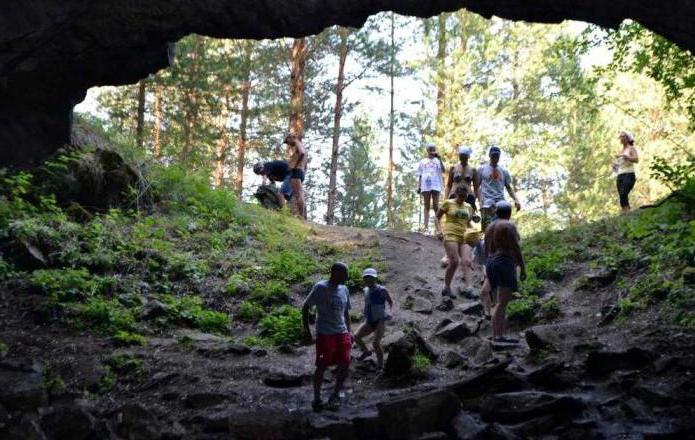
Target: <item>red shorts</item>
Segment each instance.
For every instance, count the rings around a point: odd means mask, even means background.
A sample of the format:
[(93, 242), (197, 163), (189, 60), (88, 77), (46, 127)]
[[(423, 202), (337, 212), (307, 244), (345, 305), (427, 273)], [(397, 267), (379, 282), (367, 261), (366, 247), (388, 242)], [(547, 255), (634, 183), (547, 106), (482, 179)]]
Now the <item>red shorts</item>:
[(351, 360), (351, 354), (352, 338), (350, 333), (327, 335), (317, 335), (316, 344), (316, 365), (326, 367), (336, 365), (349, 365)]

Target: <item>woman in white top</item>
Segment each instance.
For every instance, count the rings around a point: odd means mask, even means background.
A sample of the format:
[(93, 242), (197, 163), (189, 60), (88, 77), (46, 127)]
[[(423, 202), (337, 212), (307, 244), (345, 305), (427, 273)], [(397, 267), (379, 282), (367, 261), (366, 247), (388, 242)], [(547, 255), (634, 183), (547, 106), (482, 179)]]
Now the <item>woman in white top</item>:
[[(428, 229), (430, 209), (432, 207), (436, 213), (439, 208), (439, 196), (444, 187), (443, 174), (445, 169), (442, 161), (437, 153), (435, 145), (429, 143), (426, 148), (427, 154), (427, 158), (421, 160), (419, 164), (417, 172), (418, 176), (418, 191), (424, 199), (424, 232)], [(435, 228), (437, 236), (441, 235), (439, 220), (435, 216)]]
[(619, 134), (619, 139), (622, 145), (620, 153), (615, 156), (616, 160), (614, 164), (614, 168), (617, 173), (617, 178), (616, 183), (619, 196), (622, 213), (626, 213), (630, 211), (630, 206), (628, 197), (636, 182), (635, 165), (639, 161), (637, 151), (634, 145), (634, 139), (631, 134), (624, 131)]

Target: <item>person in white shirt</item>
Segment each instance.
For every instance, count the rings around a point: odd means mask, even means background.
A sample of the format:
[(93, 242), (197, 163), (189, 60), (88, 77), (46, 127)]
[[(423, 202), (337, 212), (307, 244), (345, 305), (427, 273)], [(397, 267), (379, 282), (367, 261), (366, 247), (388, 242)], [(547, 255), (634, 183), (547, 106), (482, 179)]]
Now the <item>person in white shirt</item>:
[[(444, 188), (443, 174), (445, 170), (444, 165), (436, 150), (436, 146), (432, 144), (428, 144), (426, 148), (427, 153), (427, 157), (421, 160), (418, 166), (417, 172), (418, 178), (418, 186), (417, 190), (422, 196), (424, 200), (424, 226), (423, 231), (427, 231), (429, 224), (429, 217), (431, 207), (436, 213), (439, 208), (439, 196), (442, 192)], [(435, 216), (435, 231), (438, 236), (442, 234), (439, 221)]]

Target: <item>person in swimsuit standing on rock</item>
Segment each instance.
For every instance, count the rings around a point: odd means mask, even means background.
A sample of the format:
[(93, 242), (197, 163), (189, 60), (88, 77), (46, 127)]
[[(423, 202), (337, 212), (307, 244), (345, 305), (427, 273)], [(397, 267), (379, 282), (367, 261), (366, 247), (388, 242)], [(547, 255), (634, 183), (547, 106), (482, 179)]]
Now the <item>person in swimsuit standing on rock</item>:
[(363, 338), (374, 332), (373, 344), (373, 348), (377, 358), (377, 367), (380, 371), (383, 367), (383, 350), (381, 345), (381, 341), (385, 332), (385, 321), (388, 319), (386, 313), (386, 303), (393, 310), (393, 301), (389, 293), (384, 286), (377, 284), (377, 269), (369, 268), (364, 270), (363, 275), (365, 297), (364, 316), (364, 322), (359, 328), (357, 332), (354, 336), (355, 342), (362, 352), (358, 359), (363, 360), (367, 359), (372, 353), (364, 343)]
[[(513, 339), (504, 337), (506, 313), (506, 306), (511, 301), (513, 292), (518, 290), (516, 267), (520, 267), (520, 280), (524, 281), (526, 277), (525, 263), (521, 251), (519, 234), (514, 224), (507, 219), (500, 217), (486, 228), (485, 235), (485, 249), (487, 257), (486, 274), (493, 300), (491, 312), (493, 338), (494, 342), (519, 342)], [(508, 208), (509, 214), (511, 214), (511, 205)]]

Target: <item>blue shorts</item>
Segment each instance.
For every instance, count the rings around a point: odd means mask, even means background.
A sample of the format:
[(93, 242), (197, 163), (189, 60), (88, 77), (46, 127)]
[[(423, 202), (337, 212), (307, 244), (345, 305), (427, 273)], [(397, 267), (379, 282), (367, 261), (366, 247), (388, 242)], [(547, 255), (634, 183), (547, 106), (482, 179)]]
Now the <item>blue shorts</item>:
[(303, 182), (305, 178), (305, 171), (301, 169), (297, 168), (295, 168), (290, 170), (290, 179), (298, 179), (302, 181)]
[(280, 192), (282, 193), (286, 200), (290, 200), (290, 199), (292, 195), (292, 189), (290, 183), (290, 175), (288, 174), (286, 178), (283, 181), (280, 188)]
[(512, 257), (504, 255), (497, 255), (491, 258), (488, 258), (486, 266), (486, 272), (491, 288), (491, 292), (495, 292), (499, 288), (504, 288), (509, 289), (513, 292), (517, 291), (518, 287), (515, 262)]

